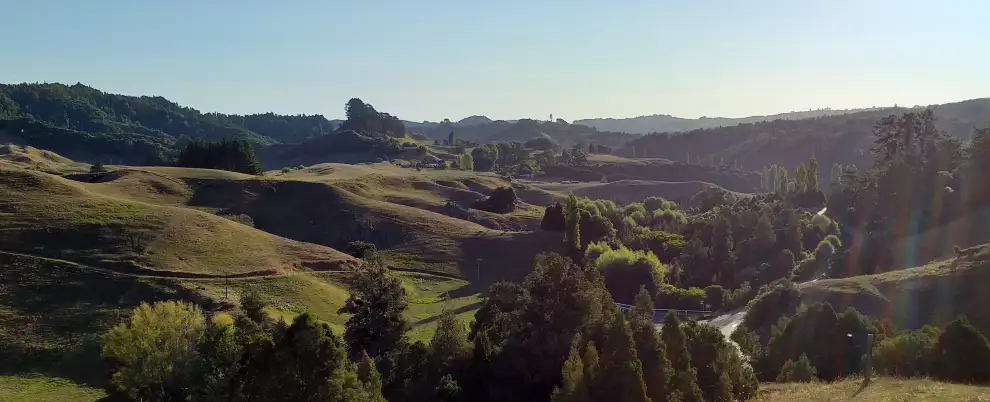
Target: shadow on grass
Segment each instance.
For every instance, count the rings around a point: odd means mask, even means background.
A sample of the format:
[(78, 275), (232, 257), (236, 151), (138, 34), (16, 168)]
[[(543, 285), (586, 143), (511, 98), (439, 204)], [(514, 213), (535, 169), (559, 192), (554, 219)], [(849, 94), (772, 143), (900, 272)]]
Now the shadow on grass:
[[(452, 314), (459, 314), (480, 308), (483, 302), (480, 301), (449, 310)], [(411, 325), (412, 327), (416, 327), (429, 324), (438, 321), (441, 317), (440, 313), (438, 315), (413, 322)]]
[(191, 301), (209, 309), (214, 308), (207, 301), (173, 281), (144, 279), (87, 271), (77, 267), (48, 260), (0, 253), (0, 325), (6, 329), (0, 337), (0, 375), (37, 374), (60, 377), (98, 388), (104, 388), (110, 373), (100, 357), (100, 338), (110, 328), (127, 317), (132, 309), (142, 302), (173, 300)]

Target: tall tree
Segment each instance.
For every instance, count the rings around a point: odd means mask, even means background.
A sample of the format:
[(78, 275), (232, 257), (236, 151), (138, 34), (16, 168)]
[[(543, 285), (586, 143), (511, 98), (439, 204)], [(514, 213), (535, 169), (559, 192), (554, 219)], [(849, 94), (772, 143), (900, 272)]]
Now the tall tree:
[(666, 354), (666, 349), (653, 323), (654, 311), (653, 301), (646, 289), (642, 288), (636, 298), (634, 307), (630, 311), (629, 316), (630, 324), (636, 346), (637, 354), (643, 366), (643, 377), (647, 390), (647, 394), (653, 402), (662, 402), (667, 401), (670, 383), (674, 373)]
[(661, 337), (667, 349), (667, 356), (675, 373), (671, 385), (671, 393), (684, 402), (700, 402), (704, 400), (697, 381), (697, 371), (692, 364), (688, 346), (688, 340), (680, 321), (674, 312), (670, 312), (664, 317)]
[(352, 315), (345, 324), (345, 339), (352, 357), (355, 361), (365, 352), (373, 358), (386, 354), (406, 342), (405, 333), (409, 325), (403, 314), (408, 304), (406, 292), (399, 278), (394, 275), (377, 256), (373, 258), (356, 271), (351, 288), (351, 294), (339, 312)]

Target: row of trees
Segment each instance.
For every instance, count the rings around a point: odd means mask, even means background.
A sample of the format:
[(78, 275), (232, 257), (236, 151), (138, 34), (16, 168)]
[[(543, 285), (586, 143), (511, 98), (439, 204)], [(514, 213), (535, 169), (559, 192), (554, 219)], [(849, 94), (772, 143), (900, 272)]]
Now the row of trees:
[(664, 330), (659, 333), (654, 329), (652, 303), (646, 290), (639, 291), (633, 310), (624, 315), (615, 305), (598, 270), (573, 265), (568, 258), (555, 254), (538, 255), (532, 273), (521, 283), (496, 283), (468, 329), (450, 313), (443, 313), (430, 344), (409, 341), (405, 336), (409, 325), (402, 315), (408, 303), (401, 281), (373, 257), (351, 279), (352, 294), (340, 312), (350, 314), (342, 338), (307, 314), (296, 317), (291, 325), (265, 315), (263, 303), (255, 296), (242, 297), (241, 314), (218, 313), (208, 318), (194, 306), (170, 302), (139, 306), (128, 321), (112, 329), (103, 339), (103, 354), (113, 364), (112, 392), (137, 400), (268, 401), (327, 400), (336, 401), (577, 401), (727, 401), (751, 399), (758, 389), (755, 374), (717, 328), (691, 322), (683, 324), (672, 314), (664, 318)]
[(262, 173), (261, 166), (251, 144), (243, 139), (225, 139), (217, 141), (196, 140), (191, 142), (179, 153), (176, 164), (185, 167), (213, 169), (218, 169), (257, 175)]

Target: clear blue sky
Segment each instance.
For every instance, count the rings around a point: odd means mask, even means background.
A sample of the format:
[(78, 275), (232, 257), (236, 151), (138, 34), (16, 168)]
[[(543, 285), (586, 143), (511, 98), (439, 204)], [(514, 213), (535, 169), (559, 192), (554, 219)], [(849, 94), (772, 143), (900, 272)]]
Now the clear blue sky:
[(495, 118), (544, 118), (551, 113), (560, 118), (623, 117), (661, 113), (693, 118), (705, 115), (734, 117), (827, 107), (838, 108), (939, 103), (990, 96), (990, 1), (840, 0), (599, 0), (365, 0), (198, 0), (0, 0), (3, 22), (0, 26), (0, 82), (80, 82), (113, 93), (159, 95), (200, 110), (233, 113), (320, 113), (332, 118), (342, 116), (344, 102), (355, 96), (406, 120), (457, 119), (479, 113)]

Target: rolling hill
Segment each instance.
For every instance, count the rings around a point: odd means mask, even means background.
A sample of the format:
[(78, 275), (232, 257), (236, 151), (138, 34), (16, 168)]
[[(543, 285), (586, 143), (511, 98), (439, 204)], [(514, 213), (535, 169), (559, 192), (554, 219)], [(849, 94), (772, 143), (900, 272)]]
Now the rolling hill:
[(699, 129), (723, 127), (781, 119), (786, 120), (796, 120), (853, 113), (871, 109), (852, 109), (842, 110), (821, 109), (805, 111), (782, 113), (773, 115), (744, 117), (740, 118), (708, 117), (702, 117), (695, 119), (690, 119), (660, 114), (627, 118), (598, 118), (576, 120), (572, 123), (593, 127), (605, 131), (613, 131), (637, 134), (686, 132)]
[[(834, 163), (864, 167), (872, 164), (873, 158), (869, 151), (873, 144), (872, 134), (873, 128), (879, 119), (892, 114), (900, 114), (921, 109), (887, 108), (797, 120), (782, 119), (714, 128), (698, 129), (681, 133), (664, 133), (647, 135), (629, 142), (618, 154), (640, 157), (666, 158), (671, 160), (705, 164), (720, 163), (736, 163), (750, 170), (775, 164), (792, 168), (812, 157), (817, 158), (819, 166), (830, 166)], [(969, 141), (975, 128), (986, 126), (990, 119), (990, 97), (934, 106), (938, 128), (947, 132), (963, 142)]]

